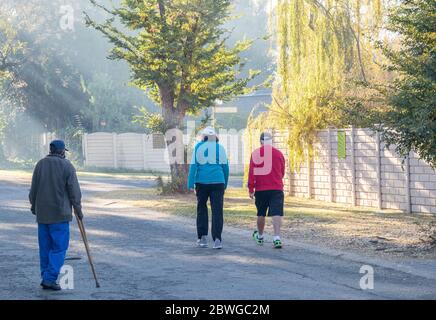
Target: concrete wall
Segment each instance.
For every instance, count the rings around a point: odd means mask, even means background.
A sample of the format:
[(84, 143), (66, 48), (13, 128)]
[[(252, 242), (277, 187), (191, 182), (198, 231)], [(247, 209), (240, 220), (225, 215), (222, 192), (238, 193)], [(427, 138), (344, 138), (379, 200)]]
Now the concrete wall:
[[(156, 140), (160, 140), (163, 144), (163, 136), (153, 138), (152, 134), (148, 135), (144, 134), (129, 133), (119, 134), (98, 132), (84, 135), (83, 142), (83, 152), (86, 166), (90, 166), (110, 168), (122, 168), (151, 171), (164, 172), (169, 172), (167, 151), (162, 144), (156, 143)], [(220, 135), (220, 142), (227, 151), (230, 164), (230, 170), (231, 174), (242, 174), (244, 169), (242, 161), (244, 154), (242, 142), (242, 138), (237, 135), (226, 135)], [(155, 138), (155, 143), (152, 142)]]
[[(398, 209), (408, 212), (436, 213), (436, 172), (426, 163), (418, 158), (416, 154), (412, 154), (404, 161), (395, 154), (393, 147), (387, 148), (381, 143), (378, 135), (368, 129), (351, 129), (341, 129), (319, 130), (317, 142), (314, 146), (316, 153), (315, 159), (302, 165), (298, 172), (287, 171), (285, 182), (286, 191), (293, 196), (311, 198), (323, 201), (336, 202), (359, 206), (375, 207), (382, 209)], [(338, 156), (337, 131), (344, 131), (346, 135), (346, 158), (341, 160)], [(286, 132), (276, 132), (274, 134), (274, 144), (287, 156), (288, 152), (286, 144)]]
[[(436, 213), (436, 171), (414, 154), (404, 161), (396, 155), (392, 147), (388, 149), (381, 143), (378, 135), (368, 129), (349, 128), (340, 130), (334, 129), (318, 131), (318, 138), (315, 146), (316, 156), (313, 160), (302, 165), (298, 172), (286, 172), (285, 187), (288, 194), (299, 197), (313, 198), (317, 200), (386, 209), (398, 209), (408, 212)], [(100, 133), (84, 135), (83, 149), (86, 165), (91, 166), (169, 172), (166, 150), (153, 143), (153, 135), (128, 133), (124, 134)], [(249, 161), (250, 150), (244, 150), (242, 135), (222, 134), (220, 140), (227, 152), (230, 162), (230, 170), (232, 174), (241, 174), (244, 169), (244, 163)], [(341, 160), (338, 156), (337, 131), (344, 131), (346, 135), (346, 158)], [(286, 132), (274, 131), (274, 143), (287, 157)]]

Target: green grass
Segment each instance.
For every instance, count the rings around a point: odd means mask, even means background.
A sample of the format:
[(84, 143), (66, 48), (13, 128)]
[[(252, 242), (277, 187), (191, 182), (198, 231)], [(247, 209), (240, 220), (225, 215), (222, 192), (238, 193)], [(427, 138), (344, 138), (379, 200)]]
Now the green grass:
[[(330, 246), (337, 248), (355, 244), (361, 247), (367, 247), (368, 239), (380, 237), (388, 239), (389, 245), (404, 248), (421, 243), (420, 227), (435, 220), (435, 216), (422, 214), (406, 214), (396, 210), (379, 210), (374, 208), (352, 207), (345, 205), (291, 197), (285, 197), (285, 216), (283, 222), (283, 232), (288, 236), (301, 240), (326, 244), (330, 242)], [(150, 209), (171, 214), (194, 218), (196, 214), (196, 199), (194, 194), (186, 195), (173, 195), (169, 196), (159, 195), (156, 190), (148, 189), (135, 189), (100, 193), (95, 195), (96, 198), (103, 198), (136, 207)], [(231, 188), (226, 191), (224, 205), (224, 218), (226, 224), (250, 229), (254, 229), (256, 225), (256, 208), (253, 200), (249, 199), (247, 191), (242, 189)], [(269, 222), (266, 229), (271, 231)]]
[[(385, 211), (381, 214), (377, 209), (357, 207), (351, 208), (343, 205), (290, 197), (286, 197), (285, 202), (285, 221), (290, 221), (298, 219), (303, 219), (307, 221), (325, 223), (332, 223), (339, 220), (354, 219), (364, 219), (382, 215), (388, 219), (391, 216), (397, 218), (405, 215), (397, 211)], [(125, 190), (113, 192), (106, 192), (98, 195), (98, 197), (121, 200), (125, 203), (138, 207), (153, 208), (168, 213), (191, 217), (196, 216), (196, 199), (194, 194), (186, 195), (159, 195), (157, 191), (150, 189), (136, 189), (134, 190)], [(248, 194), (245, 190), (238, 188), (231, 188), (226, 191), (224, 205), (225, 217), (231, 221), (245, 223), (255, 219), (256, 213), (254, 201), (248, 198)]]

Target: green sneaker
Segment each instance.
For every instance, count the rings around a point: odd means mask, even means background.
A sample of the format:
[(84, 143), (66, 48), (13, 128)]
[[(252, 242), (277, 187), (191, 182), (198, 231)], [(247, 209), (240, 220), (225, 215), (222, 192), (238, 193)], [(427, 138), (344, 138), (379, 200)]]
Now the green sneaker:
[(274, 247), (274, 248), (279, 249), (283, 248), (282, 247), (282, 243), (280, 239), (276, 240), (273, 241)]
[(255, 232), (254, 230), (252, 237), (253, 235), (253, 238), (255, 241), (257, 245), (262, 245), (264, 244), (264, 240), (263, 238), (259, 238), (259, 234), (257, 230)]

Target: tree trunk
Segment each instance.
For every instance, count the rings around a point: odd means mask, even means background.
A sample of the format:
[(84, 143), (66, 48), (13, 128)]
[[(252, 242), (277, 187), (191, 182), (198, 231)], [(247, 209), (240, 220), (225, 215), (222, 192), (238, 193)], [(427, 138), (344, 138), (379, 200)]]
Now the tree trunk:
[[(174, 108), (174, 99), (170, 91), (161, 90), (162, 111), (164, 124), (166, 130), (177, 129), (183, 131), (184, 127), (185, 111), (178, 108)], [(188, 174), (187, 153), (187, 149), (185, 145), (183, 145), (183, 156), (179, 159), (183, 161), (170, 162), (171, 181), (169, 185), (168, 191), (172, 192), (183, 193), (187, 193), (187, 178)], [(173, 159), (170, 146), (175, 142), (172, 140), (166, 140), (169, 159)]]

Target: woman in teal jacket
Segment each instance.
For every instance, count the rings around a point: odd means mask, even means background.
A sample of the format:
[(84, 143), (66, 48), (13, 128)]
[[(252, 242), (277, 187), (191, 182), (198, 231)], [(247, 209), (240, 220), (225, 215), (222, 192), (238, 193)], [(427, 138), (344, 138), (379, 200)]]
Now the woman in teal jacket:
[(222, 249), (222, 240), (221, 236), (223, 228), (223, 209), (224, 193), (228, 183), (229, 173), (229, 165), (225, 149), (218, 142), (219, 140), (213, 127), (208, 127), (203, 130), (203, 139), (195, 147), (190, 166), (188, 181), (188, 189), (192, 190), (195, 188), (197, 199), (197, 229), (198, 241), (197, 243), (199, 247), (208, 247), (207, 234), (208, 236), (208, 213), (207, 202), (210, 198), (212, 213), (212, 236), (214, 243), (213, 249)]

